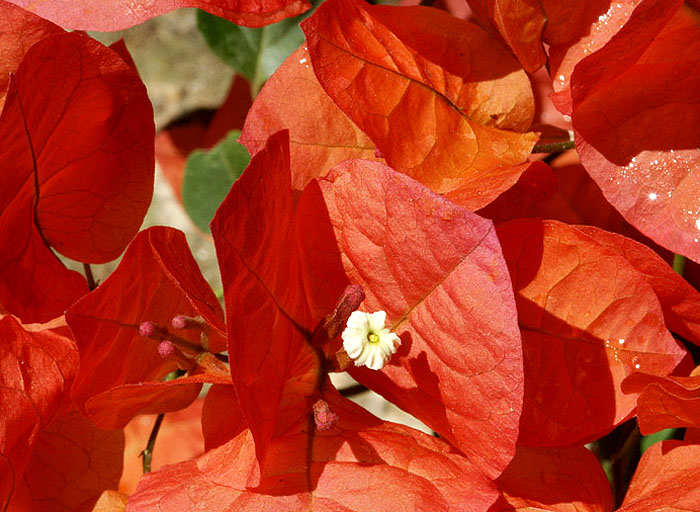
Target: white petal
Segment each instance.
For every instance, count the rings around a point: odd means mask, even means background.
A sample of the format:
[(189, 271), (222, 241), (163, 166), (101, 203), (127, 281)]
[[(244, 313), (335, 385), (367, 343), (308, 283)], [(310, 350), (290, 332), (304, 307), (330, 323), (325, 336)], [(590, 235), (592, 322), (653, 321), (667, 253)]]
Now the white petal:
[(386, 312), (382, 310), (375, 312), (367, 315), (368, 327), (369, 331), (379, 334), (381, 330), (385, 330)]

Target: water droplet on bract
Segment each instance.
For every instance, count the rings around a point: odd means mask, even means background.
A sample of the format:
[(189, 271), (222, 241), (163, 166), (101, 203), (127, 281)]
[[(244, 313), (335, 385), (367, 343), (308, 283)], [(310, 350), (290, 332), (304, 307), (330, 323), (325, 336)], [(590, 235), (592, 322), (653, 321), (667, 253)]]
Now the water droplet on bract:
[(626, 340), (624, 339), (619, 339), (618, 342), (620, 345), (624, 345), (624, 344)]
[(657, 199), (658, 196), (657, 195), (655, 192), (652, 192), (648, 194), (648, 198), (653, 201)]
[(638, 356), (634, 356), (632, 360), (632, 364), (636, 370), (640, 369), (640, 359)]

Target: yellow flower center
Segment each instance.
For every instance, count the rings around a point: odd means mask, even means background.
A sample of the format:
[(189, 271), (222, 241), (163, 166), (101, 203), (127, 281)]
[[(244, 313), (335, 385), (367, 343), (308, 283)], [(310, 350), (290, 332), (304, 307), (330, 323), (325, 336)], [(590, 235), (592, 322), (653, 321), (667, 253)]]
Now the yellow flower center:
[(375, 344), (380, 342), (380, 338), (377, 334), (373, 333), (369, 333), (367, 337), (368, 341)]

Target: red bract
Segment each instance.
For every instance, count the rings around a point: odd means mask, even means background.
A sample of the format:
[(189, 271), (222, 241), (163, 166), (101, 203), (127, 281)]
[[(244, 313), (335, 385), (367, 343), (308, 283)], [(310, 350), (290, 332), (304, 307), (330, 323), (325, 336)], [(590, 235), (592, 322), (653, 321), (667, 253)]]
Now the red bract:
[(636, 404), (636, 396), (624, 394), (620, 389), (621, 381), (634, 371), (640, 370), (659, 375), (669, 375), (686, 353), (674, 340), (665, 327), (662, 309), (654, 289), (645, 276), (624, 258), (587, 234), (586, 230), (556, 222), (532, 219), (512, 222), (499, 226), (498, 232), (515, 290), (520, 326), (522, 332), (525, 367), (525, 392), (523, 416), (520, 426), (519, 444), (533, 446), (561, 446), (596, 439), (632, 415)]
[(484, 510), (498, 496), (495, 488), (465, 457), (454, 452), (450, 445), (443, 441), (403, 426), (382, 422), (354, 404), (331, 392), (323, 396), (340, 418), (330, 431), (296, 431), (275, 439), (269, 447), (269, 469), (257, 488), (246, 489), (246, 482), (256, 470), (255, 449), (252, 436), (247, 430), (224, 445), (207, 453), (198, 459), (164, 469), (143, 477), (136, 492), (129, 500), (128, 511), (133, 512), (157, 510), (163, 511), (226, 510), (254, 511), (267, 510), (339, 510), (359, 512), (422, 510), (427, 511), (453, 511)]
[(23, 481), (9, 507), (7, 512), (90, 512), (103, 490), (116, 488), (122, 471), (122, 455), (124, 448), (124, 434), (120, 431), (102, 431), (76, 411), (72, 411), (53, 422), (40, 433), (33, 447), (33, 452), (23, 476)]
[(298, 221), (292, 196), (289, 166), (289, 146), (287, 132), (282, 132), (270, 138), (266, 148), (257, 153), (242, 176), (237, 180), (212, 221), (211, 226), (221, 270), (226, 306), (226, 324), (228, 331), (228, 347), (233, 384), (249, 427), (254, 436), (258, 458), (262, 465), (269, 444), (274, 436), (283, 434), (308, 414), (308, 401), (318, 386), (321, 362), (307, 341), (307, 337), (322, 317), (311, 313), (309, 302), (315, 303), (314, 290), (305, 285), (299, 253), (297, 222), (300, 230), (304, 224)]
[(290, 145), (290, 162), (293, 188), (301, 190), (314, 178), (324, 176), (332, 166), (348, 158), (375, 158), (375, 145), (333, 102), (319, 84), (311, 66), (309, 54), (304, 46), (292, 53), (270, 78), (256, 98), (248, 114), (240, 140), (253, 155), (261, 150), (270, 136), (283, 129), (289, 129)]
[[(520, 182), (500, 196), (486, 207), (477, 212), (481, 215), (491, 219), (497, 224), (510, 220), (533, 217), (557, 220), (571, 224), (587, 224), (616, 232), (627, 232), (625, 219), (606, 201), (599, 188), (578, 162), (578, 158), (573, 151), (564, 154), (553, 161), (551, 165), (556, 177), (556, 192), (541, 202), (540, 197), (534, 197), (529, 187), (522, 186)], [(551, 179), (539, 186), (543, 188), (551, 184)], [(526, 179), (528, 175), (524, 173), (521, 179)]]
[[(170, 228), (156, 227), (139, 233), (127, 250), (118, 268), (99, 287), (72, 306), (65, 314), (81, 352), (81, 366), (72, 390), (72, 395), (79, 408), (98, 425), (104, 428), (123, 428), (130, 419), (138, 414), (157, 413), (181, 409), (195, 399), (203, 382), (228, 382), (227, 370), (218, 367), (211, 353), (204, 351), (220, 352), (225, 348), (223, 315), (217, 299), (203, 278), (188, 248), (183, 234)], [(201, 330), (187, 329), (177, 331), (179, 350), (196, 350), (200, 354), (185, 363), (176, 356), (163, 358), (159, 353), (159, 341), (140, 335), (139, 328), (142, 323), (151, 322), (163, 328), (170, 326), (171, 318), (180, 314), (190, 317), (202, 317), (207, 326), (207, 339), (203, 341)], [(188, 371), (187, 376), (166, 382), (161, 379), (179, 367)], [(174, 339), (170, 333), (165, 339)]]
[(700, 145), (700, 27), (696, 10), (679, 1), (645, 0), (636, 7), (625, 25), (600, 49), (577, 64), (571, 77), (573, 105), (573, 124), (576, 131), (577, 148), (584, 166), (599, 185), (610, 202), (637, 228), (662, 246), (700, 261), (700, 189), (697, 172), (700, 156), (696, 148)]
[(16, 6), (2, 1), (0, 5), (0, 19), (4, 20), (0, 28), (0, 108), (3, 105), (10, 74), (16, 70), (24, 55), (32, 44), (50, 35), (64, 33), (61, 28)]
[(635, 373), (629, 376), (622, 384), (622, 391), (641, 393), (639, 396), (637, 416), (640, 430), (645, 436), (666, 428), (687, 427), (700, 428), (700, 376), (698, 368), (690, 376), (686, 377), (671, 376), (667, 377), (656, 376), (643, 373)]
[(230, 406), (239, 402), (233, 385), (214, 385), (210, 388), (204, 401), (201, 420), (201, 427), (204, 440), (205, 451), (221, 446), (247, 428), (246, 421), (240, 408)]
[[(499, 244), (491, 223), (431, 192), (413, 180), (381, 164), (355, 160), (339, 164), (326, 179), (318, 182), (335, 234), (336, 248), (349, 281), (363, 286), (366, 296), (362, 309), (369, 311), (384, 310), (387, 314), (387, 325), (402, 338), (402, 345), (390, 364), (380, 372), (354, 367), (349, 371), (355, 378), (425, 423), (481, 465), (483, 471), (491, 477), (497, 477), (513, 456), (522, 392), (521, 344), (510, 282)], [(325, 255), (334, 248), (313, 249), (312, 237), (304, 236), (301, 245), (308, 249), (310, 267), (319, 268), (314, 255)], [(305, 233), (322, 232), (322, 215), (309, 215)], [(310, 198), (315, 187), (310, 187), (302, 200)]]
[(665, 441), (651, 446), (643, 455), (621, 507), (617, 512), (650, 512), (658, 510), (697, 510), (697, 506), (700, 501), (700, 487), (696, 484), (700, 478), (700, 445), (694, 444), (687, 444), (680, 441)]
[(470, 0), (468, 3), (482, 22), (491, 23), (497, 30), (512, 50), (523, 66), (529, 72), (533, 72), (542, 67), (546, 60), (541, 38), (542, 32), (548, 21), (541, 2), (537, 0)]
[(108, 261), (117, 257), (138, 229), (151, 199), (153, 183), (153, 126), (152, 111), (145, 89), (136, 72), (116, 51), (105, 47), (85, 35), (65, 33), (43, 39), (30, 48), (10, 82), (0, 121), (0, 168), (3, 174), (3, 185), (0, 191), (0, 300), (5, 308), (26, 321), (45, 321), (61, 314), (68, 305), (87, 292), (87, 284), (80, 275), (64, 268), (49, 247), (75, 260), (94, 263)]
[(242, 177), (236, 182), (212, 223), (224, 283), (232, 374), (236, 391), (253, 436), (261, 465), (276, 437), (287, 434), (294, 425), (307, 422), (319, 386), (321, 363), (327, 369), (338, 347), (339, 337), (321, 352), (313, 349), (311, 335), (323, 317), (332, 312), (347, 283), (361, 284), (368, 295), (362, 309), (387, 311), (389, 326), (402, 337), (403, 344), (392, 363), (380, 372), (355, 369), (352, 375), (412, 413), (475, 459), (486, 476), (496, 477), (513, 456), (522, 390), (520, 347), (513, 300), (505, 266), (490, 223), (438, 196), (413, 180), (381, 164), (357, 160), (338, 165), (328, 179), (310, 183), (296, 206), (292, 196), (286, 135), (278, 134), (257, 154)]
[(353, 0), (329, 0), (301, 25), (306, 34), (311, 62), (320, 84), (337, 105), (371, 138), (389, 165), (417, 179), (439, 193), (447, 193), (458, 202), (472, 209), (484, 206), (516, 182), (524, 168), (520, 166), (538, 139), (535, 133), (519, 133), (529, 129), (534, 113), (532, 91), (526, 75), (505, 48), (477, 26), (432, 8), (372, 6)]
[(68, 5), (61, 0), (46, 0), (37, 3), (32, 0), (6, 0), (54, 22), (67, 29), (78, 30), (109, 31), (121, 30), (143, 22), (151, 18), (180, 8), (191, 7), (200, 8), (218, 16), (224, 17), (239, 25), (254, 27), (263, 26), (286, 18), (295, 16), (309, 9), (311, 5), (305, 0), (134, 0), (130, 1), (120, 0), (101, 0), (98, 4), (91, 0), (74, 0)]
[(600, 244), (624, 257), (640, 274), (651, 286), (658, 298), (663, 311), (666, 325), (673, 332), (696, 344), (700, 345), (700, 293), (690, 285), (649, 247), (614, 233), (610, 233), (590, 226), (578, 226), (579, 229), (593, 238)]
[(567, 512), (572, 510), (594, 512), (608, 512), (613, 510), (613, 499), (609, 483), (601, 465), (593, 454), (582, 445), (557, 449), (547, 448), (527, 448), (519, 447), (513, 460), (498, 481), (498, 486), (503, 496), (488, 512), (512, 510), (529, 511), (545, 510)]
[(55, 330), (22, 326), (13, 316), (2, 316), (0, 321), (0, 407), (0, 507), (4, 510), (8, 503), (16, 500), (16, 492), (20, 488), (23, 474), (42, 430), (58, 415), (62, 414), (61, 405), (78, 367), (78, 352), (65, 327)]

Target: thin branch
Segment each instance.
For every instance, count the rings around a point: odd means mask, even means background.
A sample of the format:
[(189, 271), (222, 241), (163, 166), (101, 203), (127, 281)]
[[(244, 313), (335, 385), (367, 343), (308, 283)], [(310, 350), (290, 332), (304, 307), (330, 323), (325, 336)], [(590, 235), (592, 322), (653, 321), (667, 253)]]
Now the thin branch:
[(83, 263), (83, 265), (85, 276), (88, 282), (89, 289), (90, 291), (94, 290), (97, 286), (96, 282), (92, 273), (91, 266), (87, 263)]
[(575, 144), (573, 140), (567, 140), (556, 142), (546, 143), (535, 145), (532, 150), (532, 153), (560, 153), (570, 149), (575, 149)]
[(151, 466), (154, 447), (158, 433), (164, 418), (164, 413), (160, 413), (157, 417), (154, 424), (145, 449), (141, 453), (143, 474), (148, 474), (151, 470)]

